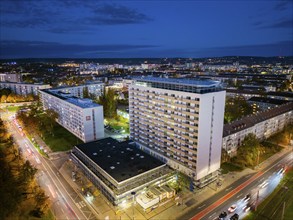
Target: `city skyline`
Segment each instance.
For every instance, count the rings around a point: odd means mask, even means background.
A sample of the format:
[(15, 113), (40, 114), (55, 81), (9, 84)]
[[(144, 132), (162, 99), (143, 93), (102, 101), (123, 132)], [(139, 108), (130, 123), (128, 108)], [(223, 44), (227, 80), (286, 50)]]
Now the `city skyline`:
[(266, 2), (260, 1), (221, 1), (217, 2), (209, 1), (118, 1), (2, 1), (0, 8), (1, 15), (0, 19), (0, 58), (113, 58), (156, 57), (199, 57), (236, 56), (293, 56), (293, 43), (292, 39), (293, 31), (293, 12), (292, 1), (270, 1)]

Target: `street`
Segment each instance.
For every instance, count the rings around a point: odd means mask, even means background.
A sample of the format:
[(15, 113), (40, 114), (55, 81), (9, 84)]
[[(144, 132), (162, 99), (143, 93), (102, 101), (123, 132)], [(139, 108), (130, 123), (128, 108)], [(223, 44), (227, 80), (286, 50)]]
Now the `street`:
[(10, 113), (1, 113), (2, 119), (8, 121), (8, 130), (13, 136), (19, 146), (19, 148), (23, 155), (23, 157), (30, 161), (32, 165), (38, 169), (36, 176), (38, 183), (45, 191), (46, 195), (48, 195), (50, 199), (51, 203), (51, 209), (56, 219), (97, 219), (93, 212), (91, 210), (86, 204), (86, 203), (77, 193), (66, 181), (58, 171), (54, 164), (49, 159), (42, 157), (27, 137), (23, 133), (20, 127), (14, 119), (14, 114)]

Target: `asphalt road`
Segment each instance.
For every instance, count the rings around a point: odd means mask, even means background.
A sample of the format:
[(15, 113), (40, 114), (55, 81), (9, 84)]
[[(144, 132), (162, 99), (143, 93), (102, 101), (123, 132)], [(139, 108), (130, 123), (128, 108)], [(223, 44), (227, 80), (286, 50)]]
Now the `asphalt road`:
[(77, 193), (77, 189), (73, 189), (67, 182), (59, 173), (57, 169), (53, 163), (48, 159), (42, 157), (34, 147), (32, 143), (24, 136), (20, 128), (18, 128), (17, 122), (13, 120), (11, 113), (1, 113), (3, 119), (9, 121), (9, 132), (12, 133), (16, 141), (20, 147), (20, 150), (25, 158), (31, 162), (38, 170), (36, 177), (39, 184), (45, 191), (49, 197), (52, 203), (51, 209), (57, 220), (58, 219), (86, 219), (90, 220), (97, 219), (92, 208), (87, 206), (87, 205), (83, 198)]
[[(278, 183), (281, 178), (276, 176), (276, 173), (281, 169), (282, 165), (287, 164), (292, 164), (293, 153), (284, 155), (275, 161), (270, 165), (254, 174), (250, 174), (243, 177), (210, 198), (201, 203), (193, 209), (176, 219), (194, 219), (192, 220), (203, 219), (212, 220), (219, 216), (222, 211), (226, 211), (228, 214), (228, 208), (233, 204), (237, 205), (237, 209), (231, 214), (227, 216), (229, 217), (235, 213), (239, 212), (240, 220), (246, 213), (242, 209), (245, 205), (241, 200), (249, 193), (252, 197), (250, 202), (255, 201), (257, 196), (257, 191), (259, 191), (258, 203), (271, 193)], [(268, 179), (268, 185), (261, 189), (260, 185)]]

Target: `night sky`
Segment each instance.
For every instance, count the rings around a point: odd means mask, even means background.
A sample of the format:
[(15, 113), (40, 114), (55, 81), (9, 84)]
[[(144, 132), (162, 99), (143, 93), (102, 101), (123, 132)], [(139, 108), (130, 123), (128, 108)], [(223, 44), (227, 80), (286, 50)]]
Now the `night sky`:
[(125, 1), (63, 0), (0, 0), (0, 58), (122, 58), (145, 57), (188, 57), (242, 56), (293, 56), (293, 1), (267, 0), (260, 1), (256, 0), (207, 1), (179, 1), (156, 0), (143, 1), (139, 0)]

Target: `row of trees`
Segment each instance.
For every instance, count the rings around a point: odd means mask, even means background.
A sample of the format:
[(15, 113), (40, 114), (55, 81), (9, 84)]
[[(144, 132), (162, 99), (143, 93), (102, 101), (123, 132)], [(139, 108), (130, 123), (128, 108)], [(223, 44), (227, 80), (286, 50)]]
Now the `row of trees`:
[(0, 176), (0, 219), (17, 219), (32, 216), (39, 217), (48, 212), (49, 206), (49, 201), (43, 190), (38, 186), (35, 180), (35, 176), (37, 169), (32, 166), (29, 161), (23, 159), (20, 149), (16, 145), (13, 139), (6, 128), (4, 123), (0, 118), (0, 165), (1, 169)]
[(10, 89), (0, 89), (0, 102), (3, 103), (15, 103), (20, 102), (33, 101), (37, 99), (37, 97), (32, 94), (26, 95), (26, 96), (13, 93)]
[(54, 127), (57, 123), (56, 120), (58, 117), (58, 113), (57, 113), (53, 110), (49, 109), (44, 111), (43, 110), (39, 102), (30, 105), (23, 110), (18, 111), (16, 116), (28, 133), (32, 134), (36, 134), (42, 137), (44, 132), (47, 132), (53, 135), (54, 135)]
[(225, 150), (223, 150), (222, 155), (222, 162), (231, 162), (236, 165), (243, 168), (246, 167), (250, 167), (252, 168), (258, 165), (261, 161), (263, 156), (265, 160), (266, 155), (270, 156), (280, 151), (282, 147), (280, 145), (286, 146), (290, 144), (291, 139), (293, 139), (293, 125), (289, 124), (281, 131), (272, 136), (266, 141), (260, 142), (255, 135), (251, 133), (246, 136), (237, 150), (237, 155), (231, 159)]

